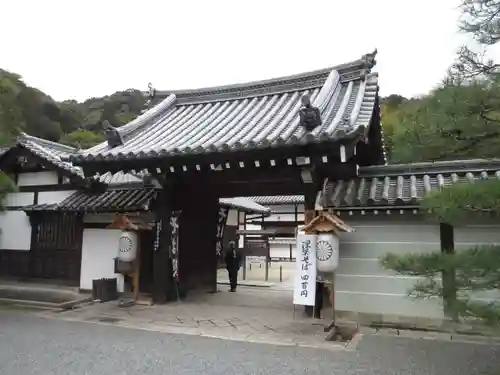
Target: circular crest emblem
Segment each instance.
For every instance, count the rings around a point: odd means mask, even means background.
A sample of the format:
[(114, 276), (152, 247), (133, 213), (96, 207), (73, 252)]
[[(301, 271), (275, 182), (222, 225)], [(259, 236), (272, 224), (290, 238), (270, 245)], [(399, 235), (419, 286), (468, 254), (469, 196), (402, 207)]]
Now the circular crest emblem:
[(119, 239), (119, 251), (123, 253), (131, 251), (133, 243), (131, 238), (127, 236), (121, 236)]
[(316, 247), (316, 258), (321, 261), (326, 261), (330, 259), (333, 253), (333, 248), (331, 244), (327, 241), (321, 240), (317, 242)]

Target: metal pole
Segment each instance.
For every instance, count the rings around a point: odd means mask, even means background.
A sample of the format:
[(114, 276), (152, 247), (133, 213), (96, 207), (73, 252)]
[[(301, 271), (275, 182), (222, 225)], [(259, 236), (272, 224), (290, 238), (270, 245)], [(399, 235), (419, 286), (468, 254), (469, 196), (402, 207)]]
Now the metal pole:
[(279, 274), (280, 278), (280, 282), (282, 282), (283, 281), (282, 276), (282, 265), (280, 265), (280, 273)]
[(243, 259), (243, 274), (242, 276), (243, 280), (246, 280), (246, 264), (247, 262), (246, 257), (247, 259), (246, 255)]

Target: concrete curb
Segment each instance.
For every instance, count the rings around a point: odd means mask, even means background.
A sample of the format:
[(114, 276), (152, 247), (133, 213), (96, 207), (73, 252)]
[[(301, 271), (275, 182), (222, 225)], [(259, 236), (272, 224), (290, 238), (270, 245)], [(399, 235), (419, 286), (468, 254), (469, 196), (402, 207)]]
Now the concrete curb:
[(340, 344), (321, 342), (313, 343), (298, 341), (287, 340), (278, 335), (254, 334), (239, 332), (217, 332), (217, 330), (208, 330), (197, 327), (186, 327), (158, 324), (154, 322), (147, 322), (139, 321), (133, 322), (119, 319), (115, 322), (107, 322), (97, 319), (82, 319), (66, 317), (62, 317), (59, 315), (52, 315), (44, 314), (39, 316), (45, 319), (61, 320), (69, 322), (74, 322), (88, 324), (97, 324), (106, 326), (123, 328), (128, 329), (136, 329), (146, 331), (178, 335), (195, 336), (212, 339), (235, 341), (256, 344), (263, 344), (279, 346), (298, 347), (321, 349), (328, 351), (350, 351), (355, 350)]
[(72, 309), (76, 306), (80, 304), (90, 302), (92, 301), (92, 297), (86, 297), (84, 298), (75, 300), (61, 303), (55, 303), (39, 301), (31, 300), (16, 299), (6, 298), (0, 298), (0, 302), (2, 302), (6, 304), (23, 306), (39, 308), (47, 309), (60, 310), (67, 310)]
[(405, 338), (440, 341), (452, 341), (464, 343), (469, 343), (500, 346), (500, 337), (490, 336), (486, 336), (479, 334), (462, 334), (451, 332), (427, 331), (422, 331), (399, 329), (378, 328), (360, 327), (360, 333), (365, 335), (399, 337)]
[(25, 306), (41, 308), (48, 309), (56, 309), (58, 308), (58, 304), (46, 302), (35, 301), (16, 299), (4, 298), (0, 298), (0, 302), (3, 303), (10, 305), (14, 305)]

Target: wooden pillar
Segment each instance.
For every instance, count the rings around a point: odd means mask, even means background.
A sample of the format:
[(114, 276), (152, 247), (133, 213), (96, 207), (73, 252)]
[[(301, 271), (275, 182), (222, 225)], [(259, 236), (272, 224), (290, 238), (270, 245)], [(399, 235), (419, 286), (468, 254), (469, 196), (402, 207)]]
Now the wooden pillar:
[[(458, 319), (456, 308), (457, 295), (456, 278), (456, 274), (454, 269), (442, 271), (443, 297), (443, 303), (445, 316), (454, 320)], [(441, 252), (444, 254), (455, 254), (454, 241), (454, 229), (452, 225), (445, 223), (440, 223), (440, 232)]]
[(219, 213), (219, 205), (218, 198), (209, 192), (207, 188), (197, 186), (204, 194), (186, 189), (183, 194), (184, 196), (182, 208), (180, 237), (179, 248), (179, 273), (181, 288), (186, 292), (190, 290), (207, 290), (213, 292), (217, 291), (217, 275), (218, 261), (216, 245), (217, 245), (217, 225)]
[(159, 193), (157, 198), (154, 204), (156, 216), (156, 225), (155, 229), (157, 237), (153, 252), (153, 292), (152, 297), (153, 303), (165, 303), (174, 300), (176, 296), (175, 286), (173, 281), (172, 270), (172, 265), (169, 254), (170, 250), (170, 237), (171, 233), (170, 226), (170, 216), (172, 211), (171, 200), (173, 192), (169, 189), (163, 188)]

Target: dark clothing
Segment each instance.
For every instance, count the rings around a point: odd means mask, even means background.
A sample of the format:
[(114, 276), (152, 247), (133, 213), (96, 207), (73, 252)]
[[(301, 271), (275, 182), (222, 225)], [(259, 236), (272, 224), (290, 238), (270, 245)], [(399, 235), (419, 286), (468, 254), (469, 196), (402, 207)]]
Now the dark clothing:
[(237, 283), (238, 270), (228, 270), (230, 285), (230, 290), (234, 291), (235, 289), (236, 291)]
[(233, 292), (236, 289), (237, 283), (237, 278), (238, 272), (241, 266), (241, 254), (235, 249), (230, 249), (226, 254), (224, 259), (226, 264), (226, 268), (229, 275), (230, 287)]

